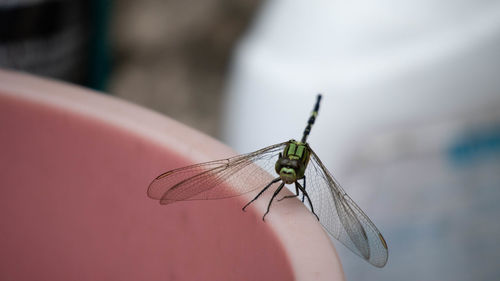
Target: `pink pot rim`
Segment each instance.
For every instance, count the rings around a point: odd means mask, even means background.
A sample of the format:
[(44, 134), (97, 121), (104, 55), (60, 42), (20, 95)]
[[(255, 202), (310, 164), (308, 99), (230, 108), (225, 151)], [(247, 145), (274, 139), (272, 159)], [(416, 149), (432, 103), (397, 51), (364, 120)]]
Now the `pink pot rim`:
[[(175, 144), (178, 153), (193, 163), (219, 159), (235, 155), (234, 151), (218, 141), (178, 122), (155, 112), (108, 95), (101, 94), (88, 89), (57, 81), (37, 77), (32, 75), (5, 70), (0, 70), (0, 94), (70, 111), (88, 118), (92, 118), (142, 137), (161, 147), (168, 148)], [(327, 234), (315, 218), (299, 200), (289, 200), (272, 209), (273, 215), (266, 217), (267, 227), (278, 237), (288, 258), (296, 280), (344, 280), (341, 264), (335, 249)], [(248, 212), (256, 212), (260, 217), (264, 212), (267, 205), (267, 200), (257, 200)]]

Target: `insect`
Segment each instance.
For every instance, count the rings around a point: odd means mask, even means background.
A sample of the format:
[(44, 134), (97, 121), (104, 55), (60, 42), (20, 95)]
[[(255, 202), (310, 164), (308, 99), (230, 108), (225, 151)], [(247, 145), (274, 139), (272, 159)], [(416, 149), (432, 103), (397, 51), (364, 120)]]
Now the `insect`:
[[(219, 199), (237, 196), (262, 188), (258, 194), (242, 208), (244, 210), (272, 186), (277, 186), (262, 218), (264, 220), (270, 209), (272, 203), (286, 184), (292, 184), (295, 188), (295, 195), (284, 196), (277, 201), (302, 195), (302, 203), (306, 198), (311, 211), (331, 236), (335, 238), (356, 254), (375, 266), (382, 267), (386, 264), (388, 257), (388, 249), (385, 239), (368, 217), (345, 192), (326, 168), (319, 158), (306, 141), (318, 114), (321, 99), (321, 95), (317, 95), (317, 100), (302, 137), (301, 141), (290, 140), (263, 148), (254, 152), (220, 160), (197, 164), (168, 171), (156, 177), (148, 187), (148, 197), (159, 200), (161, 204), (169, 204), (177, 201)], [(278, 174), (273, 180), (269, 174)]]

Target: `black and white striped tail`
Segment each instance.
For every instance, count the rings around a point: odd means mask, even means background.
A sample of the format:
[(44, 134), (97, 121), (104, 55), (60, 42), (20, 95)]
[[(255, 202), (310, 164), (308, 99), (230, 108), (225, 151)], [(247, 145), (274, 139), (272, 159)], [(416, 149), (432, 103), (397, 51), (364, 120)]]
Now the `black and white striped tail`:
[(321, 94), (318, 94), (316, 103), (307, 124), (306, 128), (305, 128), (301, 142), (304, 143), (305, 143), (308, 136), (311, 130), (312, 126), (313, 125), (318, 114), (320, 102), (322, 97)]

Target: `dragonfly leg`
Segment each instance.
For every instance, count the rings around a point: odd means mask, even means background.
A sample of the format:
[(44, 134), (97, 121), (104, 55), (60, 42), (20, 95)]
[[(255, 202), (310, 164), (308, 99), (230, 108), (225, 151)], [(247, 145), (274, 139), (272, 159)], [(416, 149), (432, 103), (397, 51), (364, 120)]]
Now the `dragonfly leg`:
[(250, 205), (253, 202), (266, 190), (273, 184), (281, 180), (281, 178), (279, 177), (273, 180), (260, 191), (255, 197), (242, 208), (243, 211), (245, 211), (246, 207)]
[[(304, 174), (303, 183), (303, 188), (305, 192), (306, 189), (306, 177)], [(302, 203), (304, 203), (305, 195), (304, 191), (302, 194)], [(296, 185), (297, 191), (298, 189)], [(298, 195), (298, 190), (297, 193)]]
[(277, 201), (281, 201), (281, 200), (289, 198), (293, 198), (299, 196), (299, 190), (296, 186), (296, 195), (291, 195), (285, 196), (277, 200)]
[(266, 213), (263, 215), (262, 220), (265, 221), (265, 217), (269, 212), (271, 204), (274, 199), (277, 195), (282, 189), (283, 188), (285, 183), (283, 181), (276, 190), (273, 195), (271, 199), (268, 204)]
[(306, 191), (305, 188), (304, 188), (297, 182), (295, 182), (296, 186), (301, 190), (307, 199), (309, 203), (311, 208), (311, 212), (315, 215), (319, 222), (319, 217), (317, 215), (314, 211), (313, 205), (311, 201), (309, 196)]

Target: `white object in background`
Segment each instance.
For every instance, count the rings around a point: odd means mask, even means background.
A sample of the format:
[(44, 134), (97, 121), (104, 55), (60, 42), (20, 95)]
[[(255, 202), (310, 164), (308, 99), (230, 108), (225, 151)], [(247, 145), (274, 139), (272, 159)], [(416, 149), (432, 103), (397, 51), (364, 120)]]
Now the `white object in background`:
[[(224, 131), (224, 140), (240, 152), (248, 152), (292, 138), (300, 138), (318, 91), (324, 94), (318, 118), (307, 141), (352, 196), (374, 221), (388, 240), (390, 253), (387, 268), (380, 270), (370, 268), (355, 258), (351, 261), (348, 254), (342, 256), (348, 279), (360, 279), (369, 274), (371, 280), (490, 280), (500, 275), (495, 264), (500, 248), (492, 239), (500, 235), (500, 229), (488, 224), (493, 214), (500, 212), (499, 207), (492, 205), (492, 198), (500, 199), (500, 191), (491, 187), (500, 185), (496, 169), (500, 164), (500, 148), (496, 149), (500, 119), (496, 112), (500, 111), (500, 53), (500, 1), (387, 1), (266, 1), (252, 28), (236, 50), (227, 91)], [(471, 225), (460, 221), (478, 217), (479, 209), (484, 222), (472, 225), (485, 228), (469, 232)]]

